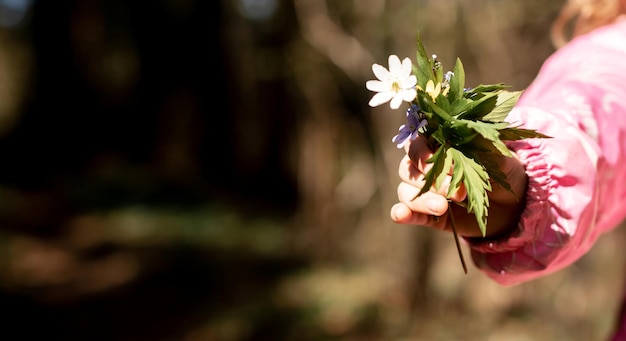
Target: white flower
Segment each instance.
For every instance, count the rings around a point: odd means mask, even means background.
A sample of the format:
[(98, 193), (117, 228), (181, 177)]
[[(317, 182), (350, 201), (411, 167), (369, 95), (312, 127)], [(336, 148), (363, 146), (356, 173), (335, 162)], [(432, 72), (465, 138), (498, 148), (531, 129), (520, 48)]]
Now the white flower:
[(390, 55), (388, 59), (389, 63), (389, 70), (378, 64), (373, 64), (372, 69), (375, 75), (378, 80), (370, 80), (365, 83), (368, 90), (377, 92), (368, 103), (372, 108), (390, 101), (390, 107), (393, 109), (398, 109), (403, 101), (411, 102), (417, 95), (416, 87), (417, 81), (416, 76), (412, 74), (412, 61), (407, 57), (401, 63), (398, 56), (394, 55)]

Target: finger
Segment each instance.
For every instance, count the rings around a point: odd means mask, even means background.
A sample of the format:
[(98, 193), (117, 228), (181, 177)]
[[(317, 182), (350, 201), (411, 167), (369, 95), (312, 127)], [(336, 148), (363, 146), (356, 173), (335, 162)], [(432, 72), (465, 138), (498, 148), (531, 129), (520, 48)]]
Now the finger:
[(401, 179), (405, 181), (417, 184), (418, 180), (422, 175), (422, 174), (416, 166), (414, 162), (410, 159), (408, 155), (405, 155), (399, 164), (398, 173)]
[[(422, 136), (419, 136), (409, 144), (405, 145), (405, 149), (406, 153), (409, 157), (415, 163), (417, 167), (422, 173), (426, 173), (432, 168), (433, 164), (426, 162), (433, 156), (434, 152), (431, 147), (426, 138)], [(448, 170), (448, 174), (452, 174), (453, 166)]]
[(433, 153), (428, 144), (427, 139), (419, 135), (418, 137), (405, 147), (406, 152), (409, 157), (415, 164), (419, 171), (426, 173), (431, 167), (432, 169), (432, 164), (425, 162), (432, 157)]
[(462, 182), (457, 190), (452, 193), (449, 197), (449, 199), (454, 200), (452, 201), (460, 202), (464, 201), (467, 197), (467, 191), (465, 186)]
[(408, 206), (403, 203), (398, 203), (391, 207), (391, 219), (395, 222), (399, 224), (412, 225), (418, 225), (431, 227), (441, 229), (441, 230), (445, 229), (445, 222), (444, 218), (437, 216), (425, 214), (418, 213), (411, 210)]
[(440, 216), (445, 213), (448, 208), (448, 202), (444, 195), (429, 191), (418, 196), (420, 189), (405, 182), (401, 182), (398, 187), (398, 197), (401, 203), (403, 203), (411, 210), (418, 213)]
[[(399, 170), (399, 175), (403, 182), (405, 182), (419, 189), (423, 188), (425, 184), (425, 175), (418, 171), (413, 162), (406, 155), (400, 163)], [(434, 186), (428, 190), (447, 197), (448, 197), (452, 200), (459, 202), (465, 200), (467, 193), (464, 185), (462, 183), (460, 187), (448, 195), (450, 187), (451, 177), (447, 175), (439, 189)]]
[[(432, 168), (432, 164), (425, 161), (434, 155), (427, 142), (426, 138), (420, 136), (410, 143), (405, 145), (405, 150), (407, 153), (400, 163), (399, 168), (399, 175), (402, 180), (421, 189), (425, 185), (424, 175)], [(448, 196), (449, 187), (451, 178), (447, 176), (440, 187), (430, 190), (439, 194), (447, 196), (452, 200), (459, 202), (465, 200), (467, 193), (464, 185), (462, 184), (453, 192)], [(447, 174), (452, 175), (453, 169), (452, 166)]]
[(413, 214), (413, 211), (409, 208), (403, 203), (397, 203), (392, 206), (390, 214), (393, 221), (400, 224), (410, 224), (419, 225), (423, 224), (425, 219), (420, 219), (422, 215), (420, 214)]

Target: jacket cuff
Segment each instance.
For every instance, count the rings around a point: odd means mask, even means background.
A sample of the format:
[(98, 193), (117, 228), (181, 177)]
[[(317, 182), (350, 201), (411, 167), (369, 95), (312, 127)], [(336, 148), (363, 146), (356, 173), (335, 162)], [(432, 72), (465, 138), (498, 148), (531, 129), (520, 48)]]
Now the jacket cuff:
[(478, 267), (491, 270), (495, 272), (513, 272), (543, 269), (558, 254), (558, 250), (562, 248), (568, 237), (551, 229), (553, 221), (552, 206), (548, 197), (552, 189), (558, 185), (549, 175), (552, 171), (542, 154), (541, 145), (535, 141), (517, 141), (508, 144), (509, 148), (516, 152), (523, 163), (528, 177), (528, 186), (526, 194), (526, 204), (516, 228), (507, 235), (495, 239), (475, 238), (464, 238), (472, 251), (472, 258)]

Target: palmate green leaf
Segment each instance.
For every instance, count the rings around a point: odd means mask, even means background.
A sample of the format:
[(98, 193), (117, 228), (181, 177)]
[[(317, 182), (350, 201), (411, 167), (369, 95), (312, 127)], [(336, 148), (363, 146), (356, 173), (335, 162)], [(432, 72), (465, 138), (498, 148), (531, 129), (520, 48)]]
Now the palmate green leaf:
[(469, 126), (479, 133), (482, 137), (491, 142), (491, 146), (493, 147), (492, 151), (496, 151), (501, 154), (505, 156), (512, 156), (511, 152), (501, 139), (501, 130), (507, 127), (508, 123), (504, 122), (496, 123), (490, 123), (479, 121), (470, 121)]
[(440, 172), (436, 178), (435, 181), (435, 188), (438, 189), (440, 188), (448, 174), (447, 170), (451, 169), (453, 162), (453, 161), (452, 157), (450, 153), (445, 153), (445, 158)]
[(458, 118), (477, 120), (482, 119), (486, 115), (490, 113), (496, 106), (498, 94), (497, 92), (493, 92), (485, 95), (477, 99), (468, 102), (464, 110), (464, 112), (459, 115), (458, 114)]
[[(464, 184), (467, 192), (467, 212), (475, 215), (478, 226), (484, 236), (486, 231), (489, 202), (487, 192), (492, 190), (490, 179), (492, 179), (511, 192), (510, 186), (506, 180), (506, 176), (498, 169), (495, 159), (492, 158), (494, 154), (486, 153), (480, 158), (470, 153), (470, 158), (462, 151), (458, 149), (446, 146), (441, 146), (427, 162), (434, 164), (424, 177), (425, 183), (418, 195), (418, 196), (426, 192), (431, 188), (439, 189), (443, 183), (447, 175), (447, 171), (454, 163), (454, 169), (447, 195), (449, 196), (460, 187), (461, 183)], [(491, 173), (486, 166), (482, 165), (488, 165), (491, 169)], [(476, 161), (480, 159), (480, 163)]]
[(472, 100), (465, 98), (460, 98), (451, 103), (450, 110), (450, 116), (453, 116), (458, 117), (467, 110), (468, 106), (471, 104)]
[(483, 166), (479, 164), (473, 159), (469, 158), (461, 152), (454, 148), (449, 148), (448, 153), (452, 158), (454, 165), (454, 170), (450, 185), (451, 190), (448, 194), (450, 194), (459, 187), (461, 182), (464, 184), (467, 192), (467, 213), (474, 213), (477, 222), (483, 236), (486, 236), (487, 219), (489, 203), (487, 192), (492, 190), (491, 184), (489, 180), (489, 175)]
[(489, 176), (491, 180), (492, 180), (509, 192), (513, 195), (515, 194), (512, 189), (509, 183), (505, 173), (501, 171), (498, 163), (496, 157), (497, 154), (490, 152), (484, 153), (478, 151), (475, 155), (475, 159), (479, 160), (478, 162), (483, 165)]
[(508, 150), (504, 153), (502, 153), (494, 146), (493, 142), (488, 140), (481, 136), (477, 136), (474, 140), (467, 144), (458, 147), (456, 148), (467, 157), (474, 160), (479, 164), (482, 165), (489, 175), (489, 177), (505, 189), (512, 193), (513, 192), (504, 173), (500, 169), (498, 159), (501, 154), (507, 156), (512, 156)]
[(500, 91), (498, 95), (497, 102), (495, 107), (489, 114), (485, 115), (482, 119), (487, 121), (500, 122), (504, 121), (510, 112), (515, 106), (523, 91), (508, 91)]
[(425, 183), (418, 194), (418, 196), (424, 193), (429, 191), (431, 187), (435, 184), (436, 179), (443, 174), (444, 178), (448, 171), (443, 172), (446, 162), (448, 146), (444, 145), (435, 151), (435, 153), (425, 162), (434, 164), (429, 171), (424, 175), (424, 179)]
[(500, 139), (504, 141), (513, 141), (520, 140), (528, 138), (551, 138), (550, 136), (540, 133), (534, 130), (515, 127), (508, 127), (500, 130)]
[(459, 119), (451, 122), (450, 127), (454, 129), (458, 129), (462, 131), (469, 130), (473, 131), (479, 134), (485, 138), (491, 141), (498, 141), (500, 133), (499, 130), (508, 127), (509, 124), (504, 122), (498, 123), (491, 123), (487, 122), (477, 121), (463, 119)]
[(455, 147), (471, 142), (478, 134), (478, 132), (470, 127), (465, 121), (461, 120), (456, 120), (449, 123), (449, 122), (445, 125), (444, 129), (445, 137), (444, 141)]
[[(493, 154), (495, 158), (495, 156), (499, 156), (501, 155), (509, 157), (513, 155), (502, 140), (498, 140), (494, 141), (487, 139), (481, 135), (476, 135), (473, 140), (464, 145), (457, 146), (462, 151), (467, 155), (472, 157), (476, 155), (481, 155), (481, 153)], [(480, 161), (483, 158), (479, 158)]]
[(513, 155), (506, 145), (502, 140), (498, 139), (496, 140), (491, 142), (494, 148), (501, 154), (505, 156), (510, 157)]

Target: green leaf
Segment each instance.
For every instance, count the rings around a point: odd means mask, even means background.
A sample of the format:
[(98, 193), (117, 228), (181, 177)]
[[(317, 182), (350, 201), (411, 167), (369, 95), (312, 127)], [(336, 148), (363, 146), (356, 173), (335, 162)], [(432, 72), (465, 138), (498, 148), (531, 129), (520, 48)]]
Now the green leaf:
[(452, 102), (450, 108), (450, 116), (453, 116), (458, 117), (467, 110), (468, 106), (473, 102), (469, 99), (464, 98), (460, 98)]
[(457, 57), (455, 66), (453, 70), (454, 75), (452, 77), (450, 81), (450, 87), (448, 96), (451, 102), (455, 102), (462, 99), (464, 94), (465, 76), (464, 68), (461, 60)]
[(447, 134), (447, 140), (451, 146), (458, 146), (469, 142), (473, 140), (476, 136), (478, 132), (470, 127), (471, 121), (460, 120), (456, 120), (451, 122), (446, 125), (448, 133)]
[[(513, 193), (513, 192), (505, 174), (501, 171), (498, 162), (499, 154), (503, 155), (507, 157), (512, 157), (510, 151), (506, 148), (504, 152), (497, 148), (492, 141), (490, 141), (481, 136), (478, 136), (473, 140), (471, 144), (467, 144), (459, 147), (458, 149), (469, 158), (476, 160), (476, 162), (483, 166), (491, 179), (510, 192)], [(503, 144), (500, 140), (498, 144)]]
[(468, 94), (486, 93), (497, 92), (505, 89), (509, 87), (501, 83), (497, 84), (482, 85), (479, 85), (474, 88), (469, 90)]
[(418, 99), (421, 107), (423, 111), (427, 111), (431, 113), (436, 114), (441, 120), (446, 121), (451, 121), (452, 119), (448, 112), (437, 105), (427, 93), (418, 90)]
[(433, 165), (424, 176), (424, 185), (418, 194), (419, 196), (434, 187), (439, 189), (448, 175), (449, 169), (453, 169), (448, 197), (463, 184), (467, 191), (467, 203), (460, 203), (469, 213), (473, 213), (484, 237), (486, 233), (489, 204), (488, 192), (492, 191), (492, 185), (498, 184), (512, 193), (512, 189), (498, 163), (502, 156), (508, 157), (513, 156), (504, 141), (511, 141), (529, 138), (547, 138), (550, 137), (533, 130), (512, 126), (505, 120), (520, 98), (522, 91), (508, 91), (508, 86), (501, 84), (481, 84), (466, 91), (464, 64), (457, 57), (446, 95), (442, 92), (434, 100), (424, 91), (428, 82), (432, 80), (436, 85), (442, 82), (445, 73), (442, 65), (427, 54), (426, 50), (418, 33), (416, 59), (413, 69), (419, 87), (416, 102), (427, 119), (427, 124), (421, 134), (426, 137), (434, 153), (427, 161)]
[(459, 118), (474, 120), (482, 119), (485, 115), (489, 114), (496, 106), (498, 94), (497, 92), (491, 92), (493, 93), (488, 93), (477, 99), (469, 102), (465, 108), (465, 112), (461, 113), (458, 117)]
[(417, 85), (424, 89), (425, 89), (428, 80), (435, 80), (435, 77), (432, 66), (431, 61), (421, 41), (419, 34), (418, 33), (417, 38), (416, 66), (414, 68), (414, 73), (416, 76), (418, 81)]
[(438, 175), (435, 180), (435, 189), (440, 189), (444, 181), (448, 174), (448, 170), (452, 168), (451, 167), (453, 162), (452, 156), (450, 153), (446, 153), (444, 161), (439, 174)]
[(513, 141), (518, 140), (529, 138), (550, 138), (552, 137), (538, 132), (534, 130), (520, 128), (514, 127), (509, 127), (500, 130), (500, 138), (503, 140)]
[(432, 60), (433, 72), (434, 70), (435, 78), (434, 83), (437, 84), (437, 83), (441, 83), (443, 79), (443, 68), (442, 68), (440, 63), (436, 63), (436, 61), (434, 60)]
[(500, 140), (493, 141), (488, 139), (481, 135), (476, 135), (473, 140), (466, 144), (457, 146), (459, 149), (463, 150), (465, 154), (469, 155), (470, 154), (475, 155), (479, 153), (490, 153), (496, 155), (512, 156), (511, 152), (508, 149), (504, 143)]
[(436, 147), (447, 144), (447, 135), (444, 130), (445, 130), (443, 125), (441, 125), (436, 128), (436, 130), (429, 136), (429, 140), (434, 139), (436, 142), (436, 144), (432, 143), (430, 144)]
[(453, 121), (450, 127), (457, 128), (465, 127), (465, 129), (471, 129), (485, 138), (491, 141), (498, 141), (500, 133), (499, 130), (508, 126), (508, 123), (491, 123), (479, 121), (475, 121), (463, 119)]
[(513, 109), (522, 93), (522, 91), (501, 91), (499, 93), (497, 102), (495, 108), (488, 114), (483, 117), (483, 120), (498, 122), (503, 122), (512, 109)]
[(425, 162), (429, 163), (433, 163), (433, 165), (429, 171), (425, 174), (424, 179), (425, 183), (418, 194), (418, 196), (426, 192), (428, 192), (435, 182), (435, 179), (440, 176), (444, 168), (446, 162), (447, 154), (448, 147), (444, 145), (435, 151), (435, 153)]
[(486, 191), (491, 191), (492, 187), (489, 181), (489, 175), (485, 169), (473, 159), (469, 158), (459, 151), (451, 147), (449, 152), (452, 156), (454, 164), (454, 173), (452, 177), (451, 185), (458, 186), (458, 183), (462, 181), (466, 188), (468, 201), (467, 208), (467, 213), (474, 213), (477, 222), (483, 236), (486, 235), (487, 220), (489, 201)]
[(504, 142), (499, 139), (492, 141), (493, 146), (497, 149), (499, 153), (505, 156), (509, 157), (513, 155)]
[(495, 153), (484, 153), (478, 152), (476, 154), (476, 158), (481, 165), (483, 165), (485, 169), (489, 175), (489, 178), (497, 183), (502, 187), (511, 193), (514, 194), (512, 189), (504, 172), (502, 172), (497, 161)]
[(449, 114), (451, 110), (451, 106), (448, 98), (442, 94), (438, 94), (440, 95), (436, 98), (436, 102), (434, 102), (441, 110), (445, 111), (449, 118), (450, 115)]

